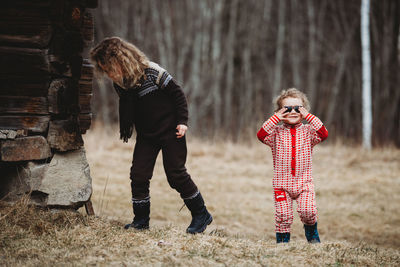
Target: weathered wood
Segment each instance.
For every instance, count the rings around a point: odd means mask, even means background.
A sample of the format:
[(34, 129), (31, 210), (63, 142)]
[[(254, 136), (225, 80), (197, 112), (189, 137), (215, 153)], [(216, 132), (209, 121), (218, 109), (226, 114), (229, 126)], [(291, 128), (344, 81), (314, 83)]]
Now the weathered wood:
[(0, 74), (0, 95), (5, 96), (11, 95), (16, 96), (46, 97), (48, 93), (48, 89), (50, 81), (50, 76), (46, 75), (41, 76), (21, 75), (10, 75)]
[(47, 131), (49, 120), (50, 122), (50, 116), (33, 116), (26, 115), (22, 116), (0, 116), (0, 129), (7, 129), (14, 130), (25, 129), (32, 132), (37, 133), (43, 133)]
[(93, 14), (89, 11), (85, 11), (83, 19), (83, 23), (82, 28), (81, 30), (83, 39), (86, 47), (92, 45), (94, 40), (94, 18)]
[(5, 74), (12, 74), (45, 75), (49, 73), (49, 63), (47, 55), (48, 51), (46, 50), (26, 48), (4, 47), (0, 47), (0, 73)]
[(13, 114), (11, 113), (18, 114), (24, 113), (33, 114), (49, 114), (48, 107), (47, 98), (43, 97), (37, 97), (15, 96), (0, 96), (0, 114), (8, 114), (6, 113)]
[(51, 148), (53, 148), (59, 151), (65, 151), (74, 150), (78, 149), (83, 146), (83, 141), (80, 132), (78, 122), (70, 120), (56, 120), (54, 121), (50, 121), (48, 135), (47, 140)]
[(90, 128), (92, 119), (92, 114), (90, 113), (88, 114), (79, 114), (78, 118), (79, 120), (80, 129), (81, 133), (82, 134), (86, 133), (86, 131)]
[(93, 77), (94, 67), (87, 59), (84, 59), (82, 66), (81, 79), (82, 80), (92, 80)]
[(59, 56), (63, 53), (62, 51), (58, 51), (59, 54), (53, 54), (49, 55), (50, 67), (50, 72), (59, 76), (70, 77), (79, 80), (81, 75), (82, 63), (82, 57), (79, 55), (80, 51), (75, 51), (75, 52), (71, 54), (73, 55), (63, 54), (65, 56)]
[(79, 80), (79, 94), (91, 94), (92, 92), (92, 80)]
[(43, 136), (30, 136), (26, 137), (18, 138), (11, 140), (1, 141), (0, 156), (2, 161), (19, 161), (36, 160), (45, 159), (51, 157), (52, 155), (49, 145), (46, 140)]
[(86, 94), (84, 95), (79, 95), (79, 101), (80, 109), (80, 113), (90, 113), (91, 111), (91, 102), (92, 94)]
[(62, 113), (65, 109), (65, 105), (62, 105), (62, 96), (63, 92), (67, 90), (69, 82), (69, 80), (67, 79), (56, 79), (51, 82), (51, 83), (48, 90), (49, 112), (54, 114), (58, 114)]
[(87, 215), (92, 216), (96, 215), (95, 214), (91, 200), (89, 199), (85, 204), (85, 209), (87, 213)]
[(34, 48), (43, 48), (47, 46), (51, 38), (52, 32), (51, 21), (49, 17), (49, 7), (20, 7), (12, 5), (6, 8), (2, 7), (0, 11), (0, 45), (24, 46)]
[(49, 87), (49, 93), (48, 97), (49, 105), (49, 112), (55, 114), (75, 114), (79, 113), (79, 86), (78, 82), (72, 79), (64, 78), (60, 79), (56, 79), (52, 81)]

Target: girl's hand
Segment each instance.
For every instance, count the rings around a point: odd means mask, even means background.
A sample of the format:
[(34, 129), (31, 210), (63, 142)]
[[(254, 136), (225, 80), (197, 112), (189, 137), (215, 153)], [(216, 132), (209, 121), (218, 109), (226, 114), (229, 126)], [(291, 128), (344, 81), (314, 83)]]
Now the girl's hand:
[(176, 136), (177, 134), (177, 138), (182, 138), (185, 134), (187, 130), (188, 127), (185, 125), (181, 124), (176, 127), (177, 131)]
[(305, 118), (309, 113), (304, 107), (300, 107), (299, 109), (300, 113), (301, 114), (303, 119), (305, 119)]
[(286, 110), (286, 108), (282, 107), (284, 108), (282, 108), (276, 112), (275, 113), (276, 116), (281, 120), (283, 120), (286, 116), (288, 114), (284, 113)]

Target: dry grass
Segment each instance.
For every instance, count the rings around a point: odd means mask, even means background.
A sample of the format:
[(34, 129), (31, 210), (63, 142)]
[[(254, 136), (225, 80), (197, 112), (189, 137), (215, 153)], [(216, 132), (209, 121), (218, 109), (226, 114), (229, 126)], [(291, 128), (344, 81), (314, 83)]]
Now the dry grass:
[(400, 197), (398, 193), (400, 186), (400, 150), (392, 148), (378, 149), (368, 152), (359, 148), (327, 143), (316, 147), (314, 155), (314, 174), (316, 185), (320, 235), (323, 242), (320, 246), (306, 244), (302, 225), (296, 213), (293, 228), (293, 236), (290, 244), (276, 246), (274, 238), (274, 212), (271, 183), (272, 163), (270, 150), (253, 138), (248, 144), (234, 144), (227, 142), (204, 142), (190, 137), (187, 168), (201, 191), (215, 220), (202, 235), (191, 236), (184, 233), (185, 229), (190, 221), (190, 215), (186, 208), (179, 212), (182, 205), (179, 194), (170, 188), (166, 180), (160, 158), (157, 163), (151, 185), (151, 230), (143, 232), (127, 231), (122, 229), (123, 224), (133, 220), (130, 200), (129, 171), (132, 157), (133, 143), (123, 144), (115, 134), (109, 135), (102, 129), (94, 129), (85, 136), (85, 144), (90, 165), (94, 191), (92, 199), (97, 217), (88, 217), (81, 213), (39, 211), (27, 207), (23, 200), (13, 207), (3, 206), (0, 210), (0, 265), (135, 265), (167, 265), (186, 266), (195, 264), (200, 266), (229, 265), (241, 266), (274, 265), (373, 265), (400, 266)]

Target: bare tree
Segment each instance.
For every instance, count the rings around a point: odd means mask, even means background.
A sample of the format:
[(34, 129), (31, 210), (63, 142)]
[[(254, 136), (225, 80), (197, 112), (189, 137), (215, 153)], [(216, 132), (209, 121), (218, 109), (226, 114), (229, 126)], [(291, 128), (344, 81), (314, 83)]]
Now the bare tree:
[(362, 76), (363, 86), (362, 94), (363, 134), (363, 146), (368, 149), (371, 149), (372, 117), (371, 92), (371, 62), (370, 43), (369, 24), (370, 0), (362, 0), (361, 13), (361, 29), (362, 51)]

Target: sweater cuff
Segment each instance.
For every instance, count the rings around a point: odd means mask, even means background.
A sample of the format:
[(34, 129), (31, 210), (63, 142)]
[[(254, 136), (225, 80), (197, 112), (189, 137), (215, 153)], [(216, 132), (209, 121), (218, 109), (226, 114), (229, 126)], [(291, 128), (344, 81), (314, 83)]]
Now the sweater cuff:
[(279, 117), (276, 115), (271, 116), (267, 121), (265, 121), (262, 127), (263, 130), (264, 128), (264, 131), (268, 132), (277, 125), (280, 121)]
[(305, 117), (305, 118), (310, 125), (311, 125), (313, 129), (318, 130), (323, 126), (323, 124), (321, 120), (317, 117), (314, 115), (310, 113)]
[(272, 121), (274, 125), (278, 124), (280, 121), (279, 117), (276, 115), (272, 115), (274, 116), (271, 116), (269, 120)]

